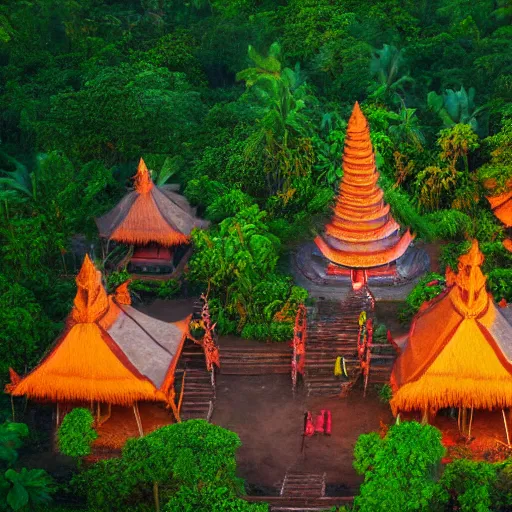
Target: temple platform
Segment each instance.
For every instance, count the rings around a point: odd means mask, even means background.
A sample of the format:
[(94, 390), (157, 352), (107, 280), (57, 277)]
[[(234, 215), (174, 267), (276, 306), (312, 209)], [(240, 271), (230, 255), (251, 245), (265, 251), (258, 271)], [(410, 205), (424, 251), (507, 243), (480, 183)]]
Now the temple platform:
[[(324, 257), (314, 242), (310, 242), (300, 247), (291, 257), (291, 267), (297, 284), (307, 289), (312, 297), (318, 297), (342, 299), (352, 288), (351, 269), (338, 266), (335, 271), (330, 261)], [(417, 282), (430, 268), (430, 258), (424, 249), (412, 243), (403, 256), (385, 268), (368, 269), (367, 276), (367, 282), (373, 294), (377, 300), (404, 300)]]

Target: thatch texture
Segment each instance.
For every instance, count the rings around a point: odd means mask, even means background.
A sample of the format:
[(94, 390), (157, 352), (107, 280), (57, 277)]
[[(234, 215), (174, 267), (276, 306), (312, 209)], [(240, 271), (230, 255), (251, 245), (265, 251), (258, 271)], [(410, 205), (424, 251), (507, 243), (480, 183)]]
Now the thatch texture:
[(491, 208), (498, 219), (507, 227), (512, 227), (512, 190), (498, 195), (487, 197), (488, 201), (490, 202)]
[(87, 256), (76, 280), (78, 288), (73, 310), (68, 320), (67, 328), (50, 352), (30, 374), (18, 380), (14, 378), (7, 389), (12, 395), (54, 401), (96, 401), (114, 404), (128, 405), (141, 400), (167, 402), (173, 382), (174, 370), (187, 334), (188, 317), (183, 323), (167, 323), (149, 317), (132, 308), (125, 284), (120, 286), (114, 296), (107, 296), (101, 281), (101, 276)]
[(202, 228), (207, 227), (208, 223), (195, 217), (192, 210), (184, 198), (164, 187), (160, 188), (155, 186), (144, 163), (141, 159), (135, 179), (135, 189), (124, 197), (114, 209), (96, 220), (100, 237), (124, 243), (144, 245), (150, 243), (155, 243), (165, 246), (172, 246), (188, 242), (191, 231), (196, 227)]
[(383, 192), (377, 185), (379, 175), (376, 170), (375, 160), (367, 121), (356, 102), (348, 124), (343, 157), (343, 167), (344, 173), (341, 182), (332, 220), (326, 226), (324, 236), (316, 237), (315, 242), (322, 254), (333, 263), (354, 268), (369, 268), (388, 264), (400, 258), (405, 252), (413, 239), (408, 230), (403, 236), (399, 235), (399, 225), (390, 214), (389, 205), (384, 204)]
[(487, 408), (512, 406), (512, 327), (485, 288), (486, 280), (480, 269), (483, 257), (475, 240), (469, 253), (460, 257), (458, 272), (447, 271), (449, 290), (422, 307), (413, 321), (404, 350), (395, 363), (391, 379), (394, 395), (391, 404), (395, 414), (400, 410), (425, 409), (437, 410), (446, 407), (466, 407)]

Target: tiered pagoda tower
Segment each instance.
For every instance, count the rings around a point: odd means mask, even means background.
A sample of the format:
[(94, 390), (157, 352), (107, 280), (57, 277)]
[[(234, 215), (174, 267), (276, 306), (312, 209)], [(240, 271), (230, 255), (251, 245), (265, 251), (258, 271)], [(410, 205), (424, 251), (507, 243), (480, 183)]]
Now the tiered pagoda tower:
[[(309, 250), (305, 249), (297, 256), (297, 265), (304, 275), (315, 281), (330, 282), (351, 279), (354, 289), (360, 288), (370, 278), (376, 278), (380, 281), (394, 282), (417, 276), (428, 268), (428, 257), (424, 252), (413, 249), (408, 250), (414, 237), (408, 230), (401, 234), (399, 225), (390, 213), (390, 206), (384, 202), (383, 191), (377, 184), (379, 176), (376, 168), (375, 157), (371, 143), (368, 123), (357, 102), (348, 123), (343, 156), (343, 174), (332, 220), (325, 226), (325, 232), (314, 240), (316, 247)], [(396, 262), (401, 258), (400, 265)]]
[(315, 242), (322, 253), (331, 263), (328, 268), (328, 273), (337, 273), (339, 265), (347, 268), (370, 269), (385, 266), (385, 273), (392, 271), (389, 265), (403, 255), (414, 238), (407, 229), (404, 235), (399, 234), (400, 225), (392, 218), (389, 205), (384, 203), (383, 192), (377, 184), (379, 174), (376, 170), (375, 158), (370, 138), (368, 123), (359, 106), (356, 102), (348, 124), (343, 159), (343, 177), (341, 181), (333, 218), (326, 226), (324, 235), (316, 237)]

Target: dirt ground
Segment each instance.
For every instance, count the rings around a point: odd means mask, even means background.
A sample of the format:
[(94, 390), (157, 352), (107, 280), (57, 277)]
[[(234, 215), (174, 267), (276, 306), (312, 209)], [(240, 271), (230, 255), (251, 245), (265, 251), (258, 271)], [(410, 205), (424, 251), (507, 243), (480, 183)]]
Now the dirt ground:
[(162, 321), (175, 322), (183, 319), (193, 312), (194, 299), (190, 298), (186, 299), (164, 300), (158, 299), (150, 304), (135, 304), (134, 307), (143, 313)]
[[(359, 434), (379, 429), (380, 421), (388, 422), (392, 419), (389, 408), (379, 402), (375, 393), (363, 400), (361, 391), (356, 389), (348, 398), (306, 398), (300, 388), (294, 398), (291, 389), (291, 378), (287, 375), (241, 376), (220, 376), (217, 381), (217, 399), (212, 419), (213, 423), (237, 432), (243, 444), (237, 455), (239, 475), (246, 480), (250, 488), (263, 488), (268, 492), (275, 490), (289, 468), (319, 473), (326, 472), (328, 484), (337, 485), (337, 492), (344, 488), (349, 495), (362, 481), (352, 468), (353, 448)], [(324, 409), (330, 409), (332, 413), (332, 436), (318, 435), (306, 439), (304, 453), (301, 454), (304, 412), (310, 410), (314, 416)]]
[[(475, 409), (473, 419), (470, 439), (465, 438), (458, 432), (457, 417), (457, 411), (454, 411), (454, 417), (451, 417), (448, 410), (442, 410), (435, 418), (431, 420), (431, 424), (441, 430), (443, 435), (442, 442), (447, 449), (447, 453), (444, 462), (448, 462), (456, 458), (466, 457), (477, 460), (497, 461), (512, 456), (512, 450), (505, 446), (507, 441), (503, 418), (501, 410), (491, 411)], [(512, 421), (512, 414), (508, 413), (507, 418), (510, 432)]]
[[(94, 442), (93, 446), (102, 448), (121, 449), (127, 439), (133, 437), (138, 437), (139, 433), (133, 409), (132, 407), (112, 406), (111, 417), (97, 429), (98, 435), (98, 439)], [(171, 411), (166, 409), (163, 404), (144, 402), (139, 403), (139, 410), (144, 434), (147, 434), (163, 426), (173, 423), (173, 416)], [(102, 410), (102, 414), (106, 413), (106, 406)]]

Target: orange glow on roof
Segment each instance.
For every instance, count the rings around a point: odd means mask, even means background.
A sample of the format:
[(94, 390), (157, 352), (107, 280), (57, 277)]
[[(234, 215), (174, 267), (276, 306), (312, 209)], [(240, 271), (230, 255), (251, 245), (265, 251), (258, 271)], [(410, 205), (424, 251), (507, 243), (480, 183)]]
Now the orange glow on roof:
[(451, 288), (445, 293), (422, 307), (413, 321), (405, 348), (395, 363), (391, 379), (395, 394), (391, 404), (394, 411), (429, 408), (435, 410), (446, 407), (472, 407), (480, 408), (507, 407), (512, 405), (512, 327), (502, 315), (485, 289), (485, 277), (481, 271), (483, 256), (478, 247), (478, 243), (474, 241), (470, 251), (459, 259), (458, 272), (449, 271), (447, 277)]
[(126, 216), (117, 227), (111, 235), (111, 239), (122, 242), (132, 244), (144, 244), (152, 242), (158, 243), (164, 246), (171, 246), (189, 242), (189, 237), (173, 229), (165, 220), (161, 214), (155, 201), (151, 193), (145, 193), (138, 196)]
[[(341, 250), (327, 237), (316, 237), (315, 243), (326, 258), (333, 262), (344, 266), (360, 268), (370, 268), (391, 263), (404, 254), (414, 237), (407, 231), (401, 238), (396, 235), (400, 227), (390, 214), (390, 206), (384, 203), (383, 192), (377, 185), (379, 175), (376, 169), (375, 160), (367, 121), (357, 101), (348, 123), (343, 158), (343, 176), (341, 180), (333, 217), (325, 229), (326, 234), (336, 240), (355, 243), (352, 249)], [(380, 243), (385, 240), (389, 242), (389, 236), (395, 236), (396, 240), (390, 248), (389, 243)]]
[(507, 227), (512, 227), (512, 190), (493, 196), (487, 197), (493, 211), (497, 218)]
[[(101, 275), (87, 255), (76, 279), (77, 291), (72, 312), (64, 332), (47, 356), (27, 375), (21, 379), (13, 370), (11, 374), (11, 383), (6, 387), (6, 391), (15, 396), (56, 401), (95, 401), (123, 405), (129, 405), (136, 401), (143, 400), (168, 402), (168, 393), (156, 386), (153, 381), (141, 373), (135, 365), (141, 361), (132, 362), (110, 335), (110, 329), (123, 312), (116, 302), (120, 304), (129, 305), (128, 281), (117, 288), (115, 296), (108, 296), (103, 286)], [(174, 333), (176, 346), (182, 346), (188, 331), (186, 326), (191, 318), (187, 318), (181, 324), (173, 324), (179, 329)], [(129, 335), (134, 339), (152, 336), (135, 322)], [(172, 382), (176, 359), (169, 358), (168, 382)]]
[(141, 194), (146, 194), (155, 186), (152, 180), (148, 169), (143, 159), (141, 158), (138, 166), (136, 175), (134, 177), (134, 186), (135, 190)]

